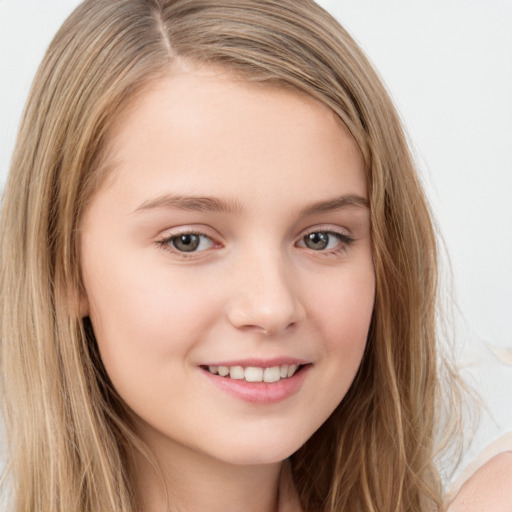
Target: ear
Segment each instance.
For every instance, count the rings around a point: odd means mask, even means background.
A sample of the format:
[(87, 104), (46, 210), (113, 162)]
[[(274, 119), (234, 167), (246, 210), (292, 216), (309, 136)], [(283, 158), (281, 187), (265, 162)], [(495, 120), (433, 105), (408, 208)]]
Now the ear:
[(89, 297), (87, 296), (87, 292), (82, 284), (80, 284), (77, 291), (78, 303), (78, 311), (80, 318), (84, 318), (90, 314), (90, 310)]
[(81, 280), (79, 282), (68, 287), (68, 298), (70, 306), (74, 309), (74, 314), (81, 318), (86, 317), (90, 315), (90, 304), (88, 296), (85, 288)]
[(90, 312), (90, 305), (89, 300), (84, 288), (80, 284), (76, 284), (67, 282), (60, 287), (60, 293), (57, 293), (56, 300), (60, 303), (62, 308), (66, 310), (68, 315), (72, 318), (78, 320), (89, 316)]
[(90, 312), (90, 310), (89, 301), (86, 293), (85, 290), (80, 290), (79, 294), (79, 305), (78, 303), (80, 317), (83, 318), (89, 316)]

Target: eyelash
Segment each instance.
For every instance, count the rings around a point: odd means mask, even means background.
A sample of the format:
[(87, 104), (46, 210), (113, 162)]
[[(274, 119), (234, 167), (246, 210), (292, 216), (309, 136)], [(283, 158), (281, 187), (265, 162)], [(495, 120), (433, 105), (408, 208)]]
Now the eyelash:
[[(161, 239), (156, 241), (156, 244), (163, 249), (178, 255), (183, 258), (190, 258), (211, 248), (219, 245), (213, 238), (204, 232), (196, 231), (183, 231)], [(348, 248), (354, 241), (352, 237), (346, 234), (326, 229), (316, 229), (308, 232), (301, 236), (294, 245), (300, 247), (308, 248), (305, 244), (306, 237), (319, 234), (326, 235), (330, 237), (335, 237), (338, 241), (335, 247), (316, 250), (309, 248), (311, 251), (327, 255), (336, 254)], [(174, 242), (183, 236), (198, 237), (204, 240), (205, 238), (210, 241), (211, 246), (205, 249), (199, 251), (195, 250), (189, 251), (181, 251), (174, 246)]]
[(302, 235), (296, 244), (302, 243), (301, 247), (306, 247), (305, 242), (306, 238), (312, 235), (316, 235), (320, 234), (325, 235), (336, 238), (338, 242), (335, 247), (328, 249), (327, 248), (318, 250), (311, 249), (312, 251), (324, 254), (336, 254), (346, 249), (354, 242), (354, 238), (353, 238), (345, 233), (341, 233), (339, 232), (326, 229), (325, 230), (319, 229), (314, 229)]
[(203, 232), (195, 231), (183, 231), (161, 239), (156, 242), (158, 246), (167, 251), (178, 255), (183, 258), (190, 258), (197, 254), (205, 251), (205, 249), (198, 251), (197, 250), (186, 252), (188, 251), (181, 251), (174, 246), (172, 242), (177, 240), (181, 237), (187, 236), (194, 237), (198, 237), (202, 239), (207, 239), (211, 242), (211, 246), (219, 245), (215, 241), (212, 237)]

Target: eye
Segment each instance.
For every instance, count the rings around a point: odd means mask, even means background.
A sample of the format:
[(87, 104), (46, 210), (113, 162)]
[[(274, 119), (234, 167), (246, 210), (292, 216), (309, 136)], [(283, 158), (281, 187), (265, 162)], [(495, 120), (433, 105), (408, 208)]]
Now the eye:
[(179, 252), (188, 253), (204, 251), (212, 247), (215, 243), (207, 236), (202, 234), (190, 233), (184, 233), (167, 238), (162, 241), (162, 245), (166, 245)]
[(298, 245), (316, 251), (336, 250), (342, 246), (350, 243), (352, 239), (346, 235), (338, 233), (326, 231), (315, 231), (303, 236)]

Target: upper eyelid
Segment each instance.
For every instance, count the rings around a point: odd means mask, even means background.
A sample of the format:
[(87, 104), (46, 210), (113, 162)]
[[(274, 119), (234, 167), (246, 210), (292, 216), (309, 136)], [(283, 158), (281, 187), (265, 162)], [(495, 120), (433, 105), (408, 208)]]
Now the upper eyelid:
[(308, 235), (316, 233), (326, 233), (330, 235), (333, 235), (339, 239), (340, 243), (350, 243), (354, 241), (354, 239), (351, 235), (344, 233), (339, 232), (332, 230), (313, 230), (303, 234), (299, 237), (295, 243), (295, 245), (302, 242)]
[(317, 232), (331, 233), (347, 237), (352, 238), (352, 235), (349, 229), (340, 226), (328, 225), (317, 225), (309, 228), (304, 229), (299, 236), (299, 239), (309, 234)]
[[(212, 233), (211, 234), (212, 229), (205, 226), (198, 227), (196, 226), (178, 226), (180, 227), (168, 228), (155, 237), (154, 243), (166, 251), (173, 254), (177, 255), (181, 258), (187, 259), (197, 257), (201, 254), (207, 252), (213, 248), (217, 248), (223, 243), (219, 241), (219, 237)], [(212, 247), (204, 250), (187, 252), (180, 251), (174, 247), (170, 241), (184, 235), (189, 235), (202, 236), (208, 238), (212, 243)]]
[(320, 254), (331, 254), (334, 252), (339, 252), (351, 245), (355, 240), (353, 236), (348, 229), (339, 227), (340, 226), (335, 227), (331, 226), (314, 226), (308, 229), (304, 230), (294, 243), (294, 246), (304, 250), (305, 242), (305, 238), (309, 235), (315, 233), (326, 233), (335, 236), (338, 240), (337, 247), (330, 250), (324, 250), (314, 251)]
[(198, 227), (186, 226), (181, 227), (169, 228), (162, 231), (156, 238), (161, 240), (164, 239), (171, 239), (183, 235), (188, 234), (192, 235), (205, 236), (215, 241), (216, 241), (220, 238), (217, 234), (213, 232), (214, 230), (205, 226)]
[[(211, 249), (218, 247), (218, 242), (212, 237), (204, 233), (188, 230), (184, 230), (180, 232), (169, 234), (156, 239), (154, 243), (160, 249), (177, 258), (183, 261), (188, 260), (199, 260), (205, 257)], [(184, 235), (188, 235), (203, 236), (211, 240), (212, 246), (198, 251), (194, 250), (189, 252), (180, 250), (173, 246), (172, 240)]]
[[(222, 237), (214, 230), (206, 226), (194, 227), (196, 226), (181, 226), (183, 227), (170, 228), (166, 230), (160, 235), (156, 237), (156, 241), (164, 242), (180, 236), (186, 234), (201, 236), (205, 236), (210, 239), (216, 244), (222, 244)], [(344, 227), (326, 224), (319, 224), (302, 230), (299, 235), (295, 238), (295, 244), (309, 234), (317, 232), (331, 233), (340, 237), (352, 239), (353, 237), (349, 229)]]

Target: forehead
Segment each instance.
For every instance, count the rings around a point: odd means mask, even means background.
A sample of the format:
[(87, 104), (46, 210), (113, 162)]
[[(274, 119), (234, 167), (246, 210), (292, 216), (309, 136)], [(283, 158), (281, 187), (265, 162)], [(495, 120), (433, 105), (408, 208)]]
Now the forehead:
[(152, 182), (155, 186), (152, 195), (158, 193), (157, 184), (165, 181), (183, 193), (206, 194), (227, 192), (231, 186), (270, 189), (279, 179), (290, 188), (316, 187), (331, 195), (329, 188), (341, 180), (350, 193), (366, 194), (366, 181), (361, 154), (349, 131), (329, 108), (303, 93), (274, 85), (248, 82), (216, 68), (183, 67), (148, 84), (120, 114), (109, 135), (107, 143), (107, 160), (115, 179), (126, 178), (133, 182), (139, 181), (150, 192)]

